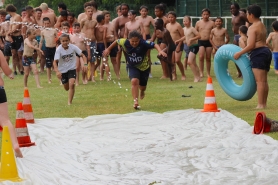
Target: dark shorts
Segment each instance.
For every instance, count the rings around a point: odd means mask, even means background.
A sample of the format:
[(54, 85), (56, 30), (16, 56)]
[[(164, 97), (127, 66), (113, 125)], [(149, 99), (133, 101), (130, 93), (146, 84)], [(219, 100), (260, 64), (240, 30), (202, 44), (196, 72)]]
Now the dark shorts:
[(239, 34), (236, 35), (234, 35), (234, 41), (238, 42), (237, 43), (238, 45), (240, 36)]
[(184, 44), (184, 48), (183, 49), (185, 52), (185, 58), (188, 58), (189, 54), (190, 51), (188, 46), (186, 45), (188, 44)]
[(97, 51), (96, 55), (98, 58), (102, 57), (102, 54), (105, 49), (105, 47), (104, 43), (97, 43), (97, 47), (96, 51)]
[(81, 52), (85, 55), (86, 59), (88, 56), (88, 52), (85, 50), (84, 50)]
[(95, 62), (96, 60), (96, 55), (97, 57), (96, 53), (97, 49), (96, 46), (96, 42), (91, 42), (90, 45), (91, 59), (88, 59), (89, 62)]
[(278, 52), (273, 52), (274, 68), (276, 70), (278, 70)]
[(189, 51), (195, 54), (195, 56), (198, 52), (199, 50), (199, 45), (198, 44), (194, 44), (189, 47)]
[(11, 48), (17, 50), (19, 50), (21, 47), (23, 42), (23, 38), (20, 34), (20, 36), (12, 36), (13, 42), (11, 44)]
[(146, 36), (146, 40), (152, 39), (151, 38), (150, 34), (147, 34)]
[(7, 99), (5, 91), (3, 86), (0, 86), (0, 103), (4, 103), (7, 102)]
[(161, 38), (157, 38), (157, 43), (158, 45), (162, 43), (163, 39)]
[(259, 47), (261, 48), (257, 48), (251, 51), (250, 57), (251, 67), (254, 68), (268, 71), (270, 70), (270, 66), (272, 58), (272, 54), (268, 47)]
[[(116, 57), (118, 51), (118, 47), (113, 47), (115, 48), (112, 48), (110, 53), (110, 57)], [(113, 43), (111, 42), (106, 43), (108, 44), (108, 47)]]
[[(179, 50), (182, 52), (184, 48), (184, 44), (182, 43), (180, 46)], [(178, 45), (179, 44), (176, 44), (176, 49)]]
[(150, 70), (150, 68), (146, 69), (148, 70), (142, 71), (135, 67), (128, 67), (128, 74), (131, 81), (132, 78), (136, 78), (139, 79), (139, 85), (142, 86), (146, 86), (148, 81)]
[[(45, 51), (46, 50), (45, 41), (45, 39), (42, 44), (42, 46), (41, 50)], [(35, 40), (36, 39), (38, 43), (39, 44), (40, 44), (41, 36), (36, 36)]]
[(5, 41), (4, 48), (4, 53), (3, 51), (4, 55), (5, 56), (12, 56), (11, 49), (11, 42), (7, 41)]
[(56, 47), (50, 48), (51, 47), (46, 47), (45, 53), (46, 65), (47, 68), (51, 68), (53, 65), (54, 56), (55, 56)]
[(68, 83), (70, 78), (72, 78), (76, 79), (76, 69), (72, 70), (67, 71), (69, 72), (63, 73), (62, 74), (62, 79), (61, 80), (62, 84), (64, 84)]
[(223, 46), (224, 45), (220, 45), (220, 46), (216, 46), (218, 50), (221, 46)]
[(212, 46), (209, 40), (198, 40), (198, 44), (200, 48), (202, 46), (206, 48), (208, 47), (212, 47)]
[(23, 56), (22, 58), (22, 62), (23, 66), (26, 66), (27, 67), (31, 65), (32, 64), (36, 64), (36, 62), (32, 56), (31, 57)]
[[(88, 52), (85, 50), (84, 50), (81, 52), (85, 55), (86, 59), (88, 56)], [(82, 57), (80, 56), (76, 53), (77, 58), (78, 57)]]

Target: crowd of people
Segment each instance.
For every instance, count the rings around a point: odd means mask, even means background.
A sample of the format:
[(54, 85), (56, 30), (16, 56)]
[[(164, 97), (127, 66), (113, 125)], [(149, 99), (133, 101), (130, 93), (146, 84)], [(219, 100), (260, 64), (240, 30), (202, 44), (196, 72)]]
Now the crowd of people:
[[(148, 15), (148, 7), (143, 5), (137, 10), (130, 10), (128, 4), (123, 3), (116, 8), (118, 17), (112, 20), (109, 11), (100, 11), (95, 1), (84, 2), (84, 12), (75, 17), (73, 13), (67, 10), (67, 6), (63, 2), (58, 5), (59, 16), (57, 17), (52, 9), (45, 3), (35, 8), (28, 6), (19, 15), (15, 6), (11, 4), (0, 10), (0, 60), (1, 67), (4, 73), (12, 79), (16, 75), (24, 75), (24, 87), (27, 87), (28, 77), (31, 70), (34, 74), (37, 87), (41, 88), (39, 77), (39, 70), (42, 74), (46, 68), (48, 83), (52, 83), (51, 74), (54, 70), (65, 90), (69, 91), (67, 104), (71, 105), (75, 90), (75, 85), (79, 85), (79, 77), (81, 72), (82, 83), (86, 84), (90, 81), (95, 82), (95, 70), (100, 69), (100, 80), (104, 80), (104, 72), (107, 80), (111, 80), (111, 76), (109, 64), (109, 55), (116, 77), (120, 79), (121, 56), (123, 52), (126, 60), (126, 67), (131, 83), (134, 109), (140, 109), (139, 100), (144, 98), (148, 80), (151, 76), (151, 49), (155, 48), (158, 52), (158, 58), (161, 62), (162, 72), (161, 79), (168, 78), (172, 80), (177, 80), (176, 64), (181, 74), (181, 81), (186, 79), (185, 71), (189, 65), (194, 77), (194, 82), (200, 82), (205, 75), (204, 64), (206, 64), (206, 75), (211, 76), (211, 57), (221, 46), (230, 42), (227, 28), (223, 28), (223, 20), (220, 16), (214, 19), (210, 19), (210, 10), (206, 8), (201, 11), (202, 19), (197, 22), (195, 26), (192, 24), (190, 16), (183, 16), (183, 28), (177, 20), (177, 14), (173, 11), (166, 12), (166, 5), (162, 3), (155, 6), (155, 18)], [(233, 44), (240, 46), (242, 50), (234, 55), (235, 60), (245, 53), (250, 53), (250, 61), (257, 85), (258, 99), (257, 108), (266, 108), (268, 89), (267, 76), (272, 58), (272, 54), (269, 48), (273, 51), (275, 71), (278, 75), (278, 22), (276, 21), (272, 24), (274, 32), (272, 32), (266, 40), (267, 33), (265, 27), (260, 20), (261, 8), (256, 5), (251, 5), (246, 9), (241, 9), (237, 3), (233, 3), (230, 8), (232, 16), (232, 30), (234, 34)], [(3, 80), (0, 76), (0, 119), (1, 126), (11, 125), (8, 116)], [(22, 156), (16, 143), (15, 136), (12, 131), (13, 143), (18, 156)], [(12, 57), (13, 72), (8, 66), (11, 57)], [(196, 61), (196, 56), (199, 52), (199, 66)], [(238, 67), (238, 78), (243, 77)], [(182, 63), (182, 54), (184, 50), (185, 57)], [(151, 26), (155, 30), (151, 34)], [(138, 10), (141, 15), (136, 15)], [(39, 69), (36, 68), (39, 63)]]

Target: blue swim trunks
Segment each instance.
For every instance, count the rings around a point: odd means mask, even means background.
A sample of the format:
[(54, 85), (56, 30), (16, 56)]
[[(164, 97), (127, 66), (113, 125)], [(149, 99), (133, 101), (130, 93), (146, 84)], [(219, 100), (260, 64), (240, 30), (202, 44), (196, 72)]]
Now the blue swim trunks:
[(276, 70), (278, 70), (278, 52), (273, 52), (274, 68)]
[[(44, 51), (46, 50), (45, 41), (44, 39), (41, 50)], [(39, 45), (41, 38), (41, 36), (36, 36), (35, 40), (36, 39)]]
[(36, 64), (36, 63), (33, 57), (31, 57), (23, 56), (22, 62), (24, 67), (25, 66), (27, 67), (30, 66), (32, 64)]

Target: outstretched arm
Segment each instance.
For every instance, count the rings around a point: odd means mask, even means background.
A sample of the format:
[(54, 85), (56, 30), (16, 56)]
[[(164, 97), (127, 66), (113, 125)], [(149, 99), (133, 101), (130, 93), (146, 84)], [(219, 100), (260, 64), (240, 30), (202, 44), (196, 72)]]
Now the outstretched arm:
[(117, 40), (115, 40), (108, 48), (103, 51), (103, 56), (107, 57), (110, 53), (113, 48), (117, 46)]
[(3, 54), (1, 50), (0, 52), (0, 66), (2, 69), (5, 75), (9, 77), (11, 79), (15, 78), (14, 77), (12, 71), (9, 67)]

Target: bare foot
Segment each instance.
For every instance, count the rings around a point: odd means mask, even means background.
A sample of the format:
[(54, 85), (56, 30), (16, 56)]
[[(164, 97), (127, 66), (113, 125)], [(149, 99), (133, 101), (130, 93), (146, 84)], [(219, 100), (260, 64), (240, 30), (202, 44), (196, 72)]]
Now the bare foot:
[(145, 95), (145, 91), (140, 91), (140, 99), (142, 100), (143, 99)]
[(182, 81), (183, 79), (183, 82), (186, 78), (186, 76), (184, 74), (181, 78)]
[(177, 80), (177, 78), (176, 74), (173, 74), (172, 76), (172, 80)]
[(75, 83), (75, 86), (79, 86), (79, 83)]
[(160, 79), (167, 79), (169, 77), (167, 77), (163, 75)]
[(103, 78), (100, 78), (100, 81), (103, 81)]
[(201, 82), (203, 80), (200, 78), (196, 78), (195, 77), (194, 82)]
[(51, 79), (47, 82), (50, 84), (52, 83)]
[(96, 82), (94, 78), (91, 79), (92, 82)]
[(23, 156), (21, 152), (20, 148), (16, 148), (14, 149), (15, 153), (15, 156), (19, 158), (23, 158)]
[(266, 106), (259, 105), (254, 109), (262, 109), (266, 108)]
[(83, 83), (85, 85), (89, 82), (86, 80), (84, 80)]
[(200, 78), (203, 78), (204, 76), (201, 72), (200, 74)]
[(68, 102), (68, 105), (71, 105), (72, 103), (73, 102)]
[(36, 87), (38, 88), (42, 88), (44, 87), (38, 86)]

